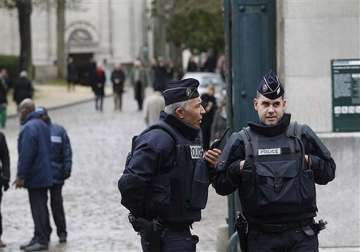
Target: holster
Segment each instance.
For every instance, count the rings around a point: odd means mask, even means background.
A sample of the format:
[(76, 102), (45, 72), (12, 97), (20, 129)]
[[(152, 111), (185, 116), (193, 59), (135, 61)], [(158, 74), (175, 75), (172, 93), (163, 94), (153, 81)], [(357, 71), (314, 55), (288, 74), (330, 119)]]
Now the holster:
[(311, 226), (315, 233), (317, 234), (322, 230), (326, 228), (327, 222), (327, 221), (322, 220), (324, 219), (320, 219), (319, 221), (312, 224)]
[(135, 231), (139, 232), (139, 233), (144, 241), (143, 245), (147, 246), (146, 247), (146, 251), (149, 252), (157, 252), (161, 251), (161, 234), (163, 230), (163, 227), (159, 221), (155, 219), (153, 220), (148, 220), (144, 218), (139, 217), (137, 218), (132, 215), (133, 214), (129, 214), (129, 220), (133, 227)]
[(247, 244), (248, 232), (248, 223), (245, 217), (240, 213), (237, 218), (235, 226), (238, 234), (240, 246), (242, 252), (247, 252), (247, 248), (248, 248)]

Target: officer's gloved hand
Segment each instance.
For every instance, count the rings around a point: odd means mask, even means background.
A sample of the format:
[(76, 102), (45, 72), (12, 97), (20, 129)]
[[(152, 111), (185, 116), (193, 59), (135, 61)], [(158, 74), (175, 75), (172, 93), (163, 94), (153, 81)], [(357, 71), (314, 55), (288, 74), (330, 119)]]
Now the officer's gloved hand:
[(4, 190), (5, 191), (7, 191), (9, 188), (9, 181), (6, 181), (8, 182), (3, 184)]
[(64, 179), (68, 179), (70, 177), (71, 173), (72, 172), (65, 172), (64, 175)]
[(250, 160), (246, 159), (245, 161), (244, 159), (244, 163), (243, 166), (241, 170), (252, 170), (253, 162)]
[(1, 184), (3, 187), (5, 192), (6, 191), (9, 189), (9, 180), (1, 178)]

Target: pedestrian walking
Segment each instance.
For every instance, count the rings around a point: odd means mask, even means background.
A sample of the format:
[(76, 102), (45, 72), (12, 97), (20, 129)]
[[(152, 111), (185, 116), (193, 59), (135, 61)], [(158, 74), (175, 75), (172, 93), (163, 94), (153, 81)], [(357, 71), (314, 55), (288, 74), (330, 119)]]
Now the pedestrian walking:
[(125, 74), (122, 68), (122, 65), (120, 64), (114, 69), (111, 75), (111, 80), (113, 89), (114, 99), (114, 110), (120, 110), (121, 112), (122, 106), (122, 95), (124, 90), (124, 86), (125, 78), (126, 80)]
[(158, 90), (162, 92), (163, 91), (166, 89), (166, 84), (167, 86), (168, 81), (170, 81), (168, 70), (163, 59), (160, 56), (158, 60), (153, 63), (155, 63), (152, 67), (153, 84), (153, 88)]
[(95, 96), (95, 109), (98, 111), (103, 111), (103, 102), (105, 94), (105, 85), (106, 79), (104, 69), (100, 66), (98, 66), (96, 70), (96, 82), (93, 88), (93, 89)]
[(69, 57), (68, 61), (67, 70), (67, 88), (70, 93), (71, 89), (73, 91), (75, 91), (75, 85), (78, 81), (78, 72), (77, 67), (74, 62), (73, 59), (74, 58)]
[(5, 69), (1, 69), (0, 72), (0, 124), (1, 128), (5, 128), (6, 124), (7, 116), (7, 100), (8, 82)]
[(63, 243), (67, 241), (67, 234), (65, 213), (63, 203), (62, 189), (64, 185), (65, 180), (69, 178), (71, 174), (72, 164), (72, 150), (70, 140), (68, 135), (65, 129), (61, 125), (53, 123), (50, 118), (47, 111), (44, 107), (37, 107), (36, 111), (39, 115), (39, 117), (45, 121), (50, 127), (51, 137), (51, 166), (53, 174), (53, 184), (50, 188), (50, 202), (51, 210), (53, 217), (57, 230), (57, 234), (59, 238), (59, 242)]
[(217, 102), (215, 96), (215, 89), (214, 85), (208, 85), (207, 90), (207, 92), (201, 95), (202, 103), (203, 106), (205, 110), (205, 114), (204, 114), (201, 126), (202, 135), (203, 147), (206, 150), (208, 150), (210, 146), (211, 132), (212, 125), (214, 118), (215, 113), (217, 109)]
[(199, 138), (200, 123), (204, 112), (197, 89), (200, 83), (194, 79), (185, 79), (180, 81), (169, 82), (168, 87), (164, 92), (165, 104), (165, 110), (161, 114), (159, 122), (149, 127), (133, 141), (132, 151), (127, 160), (125, 170), (119, 181), (118, 185), (122, 198), (121, 203), (131, 212), (129, 219), (135, 231), (140, 232), (143, 251), (174, 252), (191, 252), (196, 251), (197, 236), (191, 234), (190, 229), (193, 222), (200, 221), (201, 217), (201, 210), (205, 208), (209, 183), (208, 166), (215, 166), (221, 150), (212, 150), (207, 153), (207, 158), (203, 160), (203, 150)]
[(33, 87), (32, 82), (28, 79), (26, 71), (21, 71), (20, 73), (20, 77), (16, 82), (13, 95), (13, 98), (17, 105), (17, 108), (19, 108), (19, 104), (25, 99), (28, 98), (32, 99), (34, 90)]
[(323, 186), (334, 179), (336, 166), (329, 151), (309, 126), (291, 122), (291, 115), (284, 112), (287, 102), (284, 96), (284, 90), (277, 76), (269, 71), (260, 81), (254, 101), (254, 107), (259, 117), (259, 122), (249, 122), (247, 128), (233, 134), (229, 139), (224, 149), (213, 180), (213, 185), (218, 193), (222, 195), (227, 195), (238, 189), (242, 209), (242, 213), (239, 217), (237, 225), (242, 251), (252, 252), (257, 251), (284, 251), (301, 252), (318, 251), (318, 233), (324, 226), (324, 222), (315, 223), (314, 218), (317, 212), (315, 183)]
[(50, 156), (51, 145), (50, 138), (50, 127), (44, 121), (40, 119), (35, 111), (35, 103), (30, 99), (25, 99), (19, 104), (20, 122), (22, 126), (18, 139), (18, 154), (17, 177), (14, 183), (17, 188), (27, 188), (31, 211), (34, 224), (34, 235), (30, 241), (19, 248), (27, 251), (38, 251), (48, 249), (48, 245), (50, 240), (51, 229), (47, 204), (48, 198), (47, 191), (53, 184), (53, 175), (51, 167)]
[(197, 72), (198, 70), (198, 65), (195, 60), (193, 56), (191, 56), (188, 61), (187, 68), (187, 72)]
[(157, 90), (154, 90), (154, 91), (151, 95), (146, 98), (144, 104), (145, 104), (144, 117), (145, 122), (147, 126), (151, 125), (158, 121), (160, 116), (160, 112), (164, 110), (165, 104), (164, 98), (161, 92)]
[[(10, 161), (9, 152), (7, 144), (5, 135), (1, 132), (0, 133), (0, 159), (1, 163), (0, 170), (0, 207), (1, 205), (2, 198), (3, 196), (3, 192), (7, 191), (9, 189), (10, 173)], [(2, 248), (6, 246), (6, 245), (1, 238), (3, 233), (2, 217), (1, 210), (0, 213), (0, 248)]]
[(220, 139), (221, 137), (224, 133), (227, 128), (227, 121), (226, 104), (226, 100), (224, 97), (223, 99), (220, 103), (220, 105), (217, 110), (215, 114), (214, 119), (212, 124), (211, 133), (211, 140), (213, 141), (216, 139)]
[(133, 72), (133, 76), (134, 93), (134, 97), (138, 104), (138, 110), (141, 111), (143, 107), (143, 102), (145, 95), (145, 89), (147, 85), (147, 81), (146, 72), (141, 62), (142, 61), (137, 60), (134, 64)]

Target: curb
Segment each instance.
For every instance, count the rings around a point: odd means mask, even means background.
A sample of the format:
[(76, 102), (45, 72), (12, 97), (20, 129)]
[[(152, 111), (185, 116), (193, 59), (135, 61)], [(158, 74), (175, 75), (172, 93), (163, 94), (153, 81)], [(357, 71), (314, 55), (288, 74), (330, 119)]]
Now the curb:
[[(49, 111), (51, 111), (64, 108), (73, 106), (85, 103), (90, 102), (94, 100), (94, 97), (90, 98), (88, 98), (77, 101), (64, 104), (57, 105), (48, 107), (46, 109)], [(7, 115), (8, 120), (9, 119), (17, 117), (18, 115), (16, 112), (15, 114), (11, 114)], [(112, 94), (108, 94), (110, 95), (105, 95), (104, 99), (105, 98), (113, 96)]]

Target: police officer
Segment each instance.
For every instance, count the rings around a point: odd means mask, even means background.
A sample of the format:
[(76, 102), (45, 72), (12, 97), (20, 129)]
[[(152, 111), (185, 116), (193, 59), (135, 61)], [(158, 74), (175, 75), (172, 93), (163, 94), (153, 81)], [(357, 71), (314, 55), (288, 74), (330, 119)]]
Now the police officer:
[(211, 150), (204, 155), (199, 138), (199, 133), (202, 116), (205, 112), (202, 106), (198, 91), (199, 82), (193, 78), (177, 81), (169, 81), (167, 89), (163, 92), (165, 100), (165, 110), (161, 113), (159, 121), (148, 128), (133, 140), (133, 148), (127, 160), (125, 170), (119, 181), (118, 186), (121, 193), (123, 205), (130, 210), (131, 214), (129, 219), (135, 230), (140, 233), (143, 251), (182, 252), (191, 252), (196, 251), (197, 236), (193, 236), (190, 231), (192, 223), (201, 220), (201, 210), (205, 207), (207, 200), (207, 192), (209, 183), (208, 166), (214, 166), (217, 162), (221, 151), (217, 149)]
[(259, 117), (259, 122), (249, 122), (248, 127), (230, 137), (221, 155), (213, 182), (213, 186), (220, 195), (227, 195), (238, 189), (244, 217), (248, 225), (243, 251), (284, 251), (301, 252), (318, 251), (318, 240), (317, 233), (322, 227), (314, 222), (317, 210), (315, 194), (315, 183), (324, 185), (335, 178), (335, 164), (328, 150), (309, 126), (290, 122), (290, 114), (284, 113), (287, 101), (284, 97), (284, 90), (277, 76), (270, 71), (261, 80), (257, 89), (257, 95), (254, 101), (254, 107)]
[(53, 173), (53, 186), (50, 187), (50, 204), (54, 222), (57, 228), (57, 234), (59, 238), (59, 243), (65, 243), (67, 240), (67, 233), (66, 224), (65, 213), (63, 205), (63, 201), (62, 190), (65, 180), (69, 178), (71, 174), (72, 164), (72, 150), (70, 140), (65, 128), (58, 124), (52, 122), (45, 107), (40, 106), (36, 108), (36, 113), (38, 113), (39, 117), (43, 120), (50, 126), (51, 138), (51, 151), (50, 155), (51, 159), (51, 165)]

